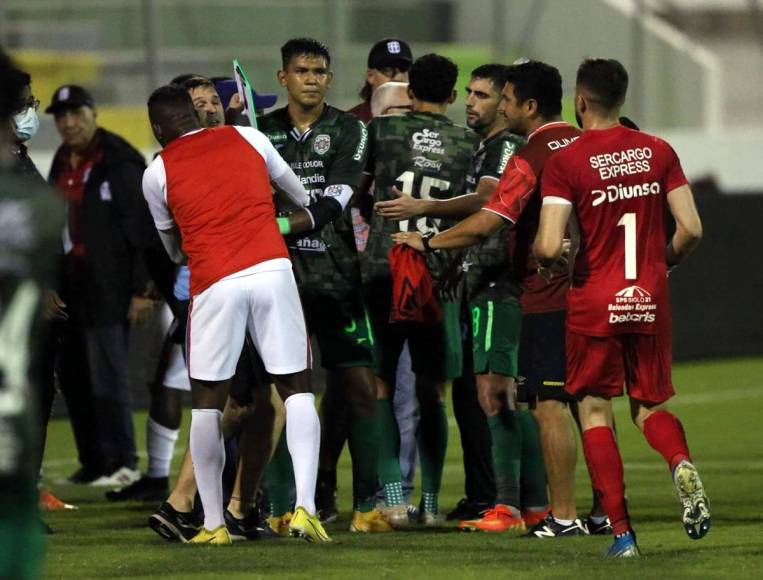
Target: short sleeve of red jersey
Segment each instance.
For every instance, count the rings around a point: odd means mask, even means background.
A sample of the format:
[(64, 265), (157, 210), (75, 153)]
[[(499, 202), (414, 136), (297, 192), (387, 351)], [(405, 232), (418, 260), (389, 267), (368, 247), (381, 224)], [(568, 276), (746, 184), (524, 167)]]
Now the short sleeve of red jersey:
[(667, 154), (667, 166), (666, 191), (669, 192), (688, 183), (688, 181), (682, 169), (679, 158), (671, 146), (666, 144)]
[(554, 155), (546, 162), (543, 173), (541, 184), (541, 196), (543, 200), (554, 197), (564, 199), (572, 203), (574, 198), (569, 182), (569, 175), (564, 166), (561, 155)]
[(482, 209), (496, 214), (516, 224), (533, 193), (537, 184), (537, 178), (529, 163), (518, 155), (514, 155), (509, 161), (492, 196)]

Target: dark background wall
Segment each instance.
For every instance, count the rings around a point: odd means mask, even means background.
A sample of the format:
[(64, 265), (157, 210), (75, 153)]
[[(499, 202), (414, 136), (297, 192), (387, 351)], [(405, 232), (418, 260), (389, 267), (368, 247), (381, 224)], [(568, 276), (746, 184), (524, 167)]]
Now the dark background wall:
[(676, 360), (763, 354), (763, 221), (763, 194), (720, 194), (712, 183), (693, 185), (698, 209), (704, 223), (704, 236), (699, 249), (671, 274), (670, 283), (674, 322), (674, 356)]

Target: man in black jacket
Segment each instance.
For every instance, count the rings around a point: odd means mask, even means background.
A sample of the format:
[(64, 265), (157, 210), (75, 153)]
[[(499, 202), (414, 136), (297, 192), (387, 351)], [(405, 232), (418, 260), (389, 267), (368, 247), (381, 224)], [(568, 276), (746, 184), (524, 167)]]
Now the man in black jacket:
[(126, 485), (138, 478), (127, 373), (128, 322), (134, 324), (144, 321), (152, 313), (154, 293), (143, 253), (153, 238), (153, 225), (142, 195), (141, 180), (145, 165), (143, 156), (122, 138), (97, 126), (94, 100), (86, 90), (76, 85), (65, 85), (56, 90), (46, 113), (52, 114), (63, 143), (56, 152), (48, 181), (61, 190), (67, 202), (67, 222), (64, 234), (61, 298), (69, 318), (61, 325), (58, 374), (71, 419), (82, 467), (70, 478), (73, 482), (107, 486)]

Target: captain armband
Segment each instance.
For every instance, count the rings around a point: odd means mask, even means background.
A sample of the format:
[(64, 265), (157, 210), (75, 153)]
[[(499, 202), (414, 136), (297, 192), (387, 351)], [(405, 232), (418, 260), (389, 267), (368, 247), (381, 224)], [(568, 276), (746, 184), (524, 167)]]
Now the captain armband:
[(304, 208), (304, 209), (310, 216), (312, 220), (314, 229), (320, 229), (338, 217), (342, 215), (343, 208), (339, 201), (332, 197), (323, 197), (318, 201)]

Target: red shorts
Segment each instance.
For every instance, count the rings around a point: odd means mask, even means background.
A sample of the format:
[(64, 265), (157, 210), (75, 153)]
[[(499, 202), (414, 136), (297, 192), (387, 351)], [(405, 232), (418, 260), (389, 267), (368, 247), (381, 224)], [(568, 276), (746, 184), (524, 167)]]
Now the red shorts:
[(672, 349), (672, 336), (668, 334), (651, 335), (641, 334), (627, 334), (603, 337), (587, 336), (567, 331), (566, 337), (567, 371), (565, 390), (578, 399), (587, 395), (610, 398), (622, 395), (624, 385), (630, 398), (649, 403), (662, 403), (674, 395), (671, 377)]

